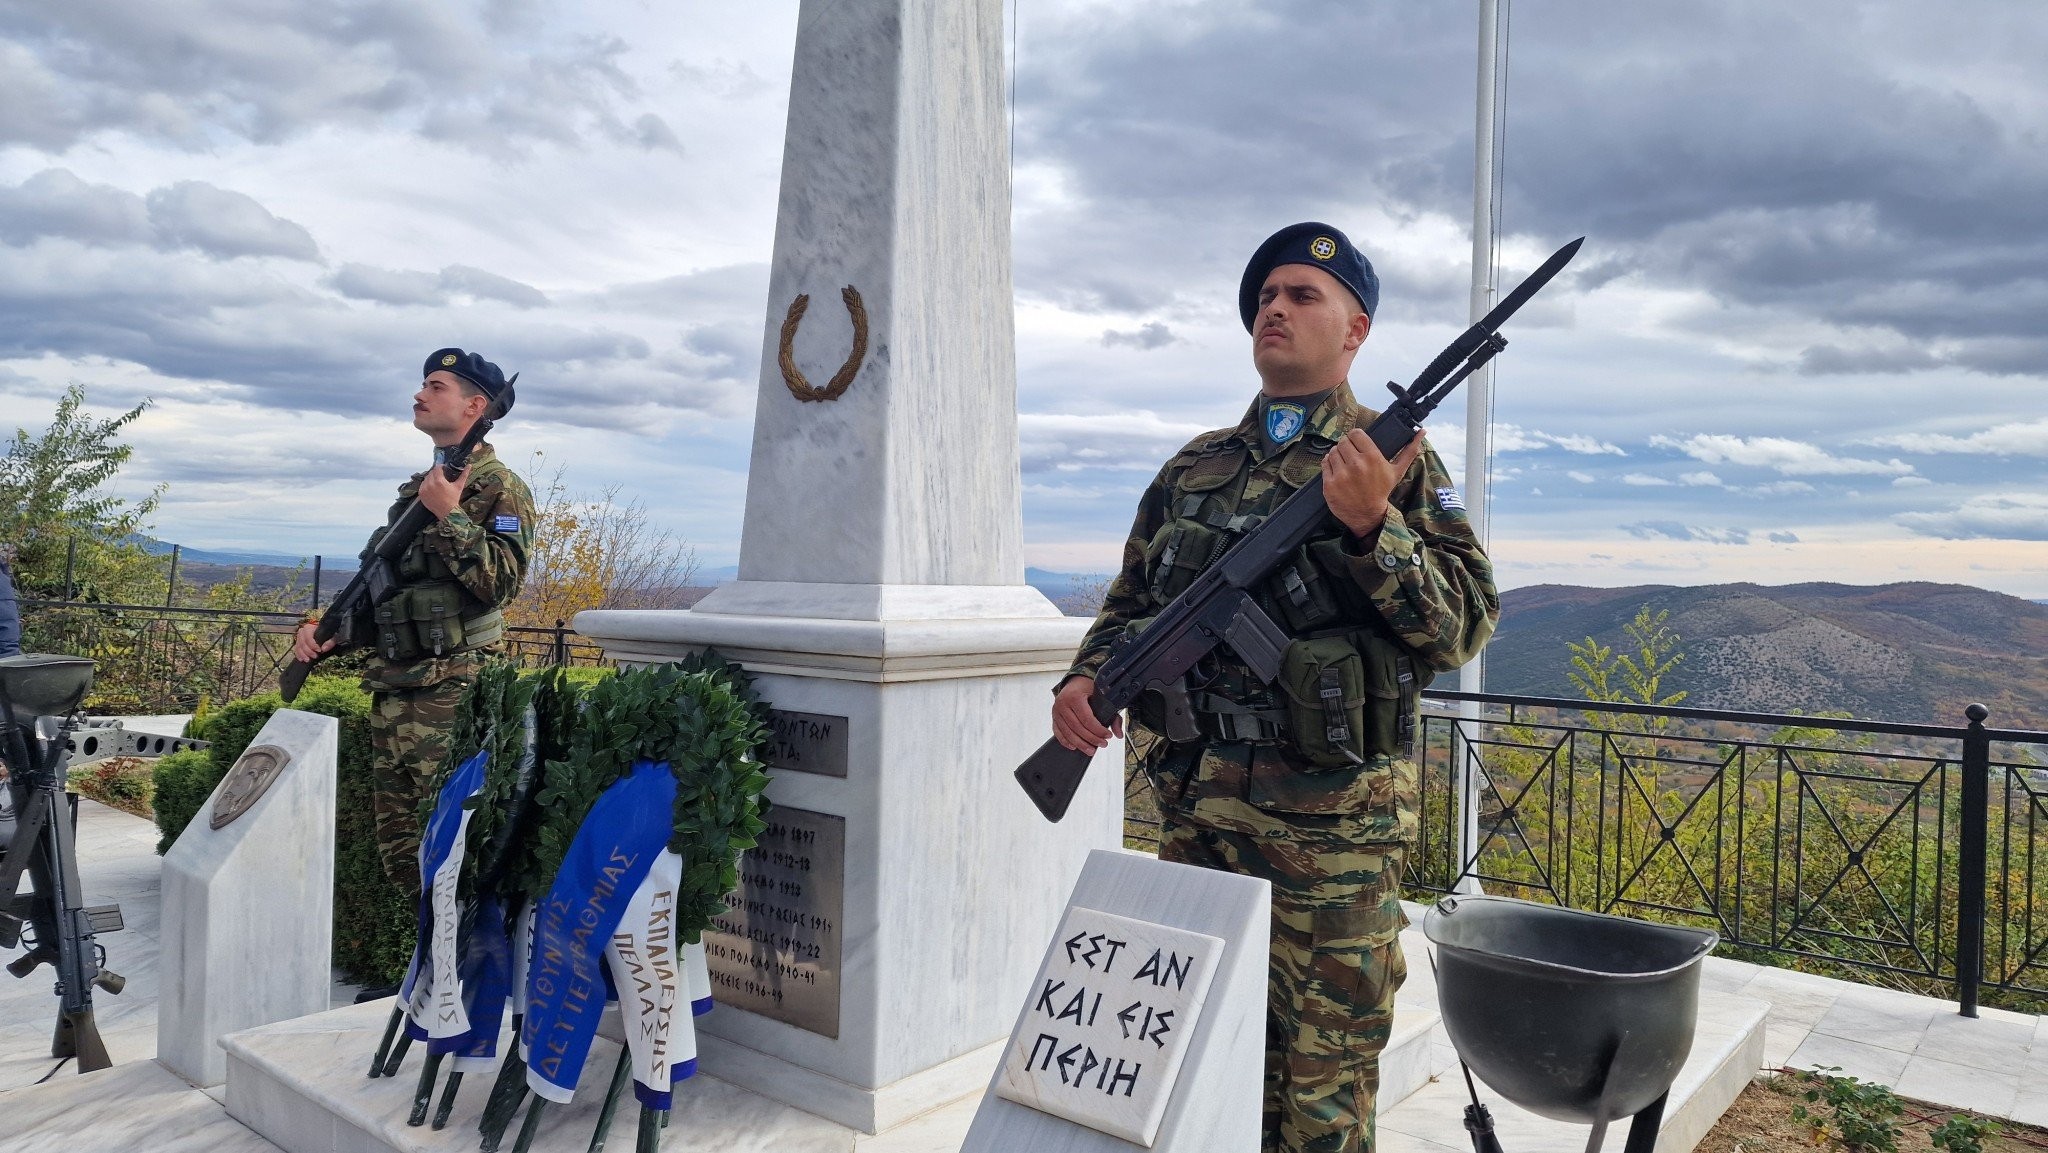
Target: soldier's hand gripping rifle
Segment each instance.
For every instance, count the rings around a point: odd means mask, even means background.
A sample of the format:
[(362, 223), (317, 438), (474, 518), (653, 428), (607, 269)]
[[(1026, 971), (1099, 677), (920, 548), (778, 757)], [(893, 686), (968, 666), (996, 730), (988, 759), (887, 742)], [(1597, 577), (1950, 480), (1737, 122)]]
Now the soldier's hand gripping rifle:
[[(310, 662), (293, 659), (280, 674), (280, 694), (287, 704), (295, 699), (314, 666), (332, 652), (362, 644), (356, 632), (371, 610), (390, 599), (400, 587), (394, 566), (416, 536), (438, 518), (416, 496), (399, 517), (378, 539), (363, 565), (329, 605), (313, 634), (316, 646), (335, 639), (334, 649), (317, 654)], [(447, 479), (454, 482), (467, 466), (470, 455), (513, 404), (516, 372), (504, 389), (457, 444), (439, 453), (439, 465)]]
[[(1254, 600), (1251, 592), (1323, 525), (1329, 512), (1319, 474), (1205, 570), (1136, 635), (1126, 632), (1114, 642), (1095, 679), (1089, 705), (1103, 725), (1147, 692), (1160, 699), (1168, 739), (1189, 742), (1200, 736), (1184, 680), (1185, 673), (1218, 645), (1226, 645), (1261, 680), (1270, 684), (1280, 675), (1281, 657), (1291, 638)], [(1496, 330), (1571, 260), (1584, 241), (1583, 236), (1558, 250), (1495, 307), (1438, 355), (1406, 389), (1389, 381), (1394, 400), (1366, 431), (1379, 451), (1390, 460), (1419, 432), (1422, 421), (1465, 379), (1507, 346)], [(1015, 771), (1015, 777), (1047, 819), (1057, 822), (1063, 817), (1094, 755), (1070, 750), (1054, 739), (1049, 740)]]

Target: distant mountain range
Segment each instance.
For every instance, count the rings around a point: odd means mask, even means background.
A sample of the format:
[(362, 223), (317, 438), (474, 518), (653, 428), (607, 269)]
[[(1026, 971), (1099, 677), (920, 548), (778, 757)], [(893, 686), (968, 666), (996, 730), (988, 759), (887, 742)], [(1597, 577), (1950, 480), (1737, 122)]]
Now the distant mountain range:
[(1605, 589), (1540, 584), (1504, 593), (1502, 625), (1487, 650), (1487, 688), (1494, 692), (1574, 697), (1567, 644), (1591, 637), (1626, 652), (1623, 628), (1641, 607), (1670, 612), (1666, 624), (1679, 635), (1684, 656), (1667, 687), (1686, 690), (1688, 706), (1785, 713), (1843, 710), (1863, 719), (1956, 724), (1970, 701), (1989, 706), (1995, 727), (2048, 728), (2048, 606), (1969, 586), (1914, 582), (1875, 586), (1817, 583), (1782, 586), (1735, 584), (1690, 587), (1648, 586)]
[[(130, 539), (149, 553), (156, 555), (170, 555), (176, 547), (181, 561), (207, 565), (230, 565), (293, 568), (303, 564), (310, 569), (314, 559), (312, 554), (303, 555), (258, 551), (218, 550), (180, 546), (143, 535), (137, 535)], [(330, 571), (341, 570), (352, 571), (357, 567), (357, 547), (344, 552), (325, 554), (322, 567)]]

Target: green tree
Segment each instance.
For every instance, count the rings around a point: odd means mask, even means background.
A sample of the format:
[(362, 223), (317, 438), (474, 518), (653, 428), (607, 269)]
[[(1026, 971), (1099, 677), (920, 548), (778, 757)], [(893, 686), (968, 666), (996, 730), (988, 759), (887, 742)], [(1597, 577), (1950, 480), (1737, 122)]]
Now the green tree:
[(84, 386), (73, 384), (61, 399), (49, 425), (39, 436), (19, 427), (0, 462), (0, 539), (13, 547), (15, 580), (23, 597), (63, 597), (68, 553), (74, 549), (73, 578), (77, 598), (114, 603), (163, 594), (165, 561), (143, 550), (135, 535), (144, 530), (161, 497), (161, 486), (134, 503), (108, 492), (108, 486), (132, 455), (132, 446), (121, 442), (121, 435), (149, 405), (147, 399), (113, 419), (100, 420), (85, 412)]
[[(1682, 638), (1667, 625), (1669, 610), (1653, 611), (1644, 604), (1623, 630), (1634, 651), (1618, 653), (1589, 635), (1583, 643), (1567, 642), (1572, 668), (1567, 676), (1588, 701), (1623, 702), (1670, 707), (1684, 701), (1687, 691), (1663, 692), (1663, 681), (1683, 661)], [(1618, 674), (1621, 684), (1613, 683)]]

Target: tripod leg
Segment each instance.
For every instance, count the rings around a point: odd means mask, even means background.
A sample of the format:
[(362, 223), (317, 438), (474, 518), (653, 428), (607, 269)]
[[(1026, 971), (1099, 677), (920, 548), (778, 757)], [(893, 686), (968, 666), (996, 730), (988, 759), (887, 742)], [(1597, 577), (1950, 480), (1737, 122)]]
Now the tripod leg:
[(380, 1077), (404, 1016), (404, 1009), (395, 1003), (379, 1045), (373, 1057), (368, 1076), (374, 1078)]
[(1623, 1153), (1654, 1153), (1661, 1125), (1662, 1116), (1668, 1097), (1668, 1091), (1633, 1116)]

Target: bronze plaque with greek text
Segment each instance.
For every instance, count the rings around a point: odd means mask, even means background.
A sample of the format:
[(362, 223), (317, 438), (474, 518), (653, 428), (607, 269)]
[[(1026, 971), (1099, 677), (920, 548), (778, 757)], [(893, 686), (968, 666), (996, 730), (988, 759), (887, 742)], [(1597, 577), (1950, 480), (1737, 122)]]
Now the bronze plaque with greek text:
[(771, 767), (841, 778), (848, 776), (848, 749), (847, 718), (843, 717), (777, 709), (771, 710), (769, 718), (770, 737), (762, 762)]
[(845, 870), (845, 818), (777, 805), (768, 813), (768, 826), (756, 846), (740, 857), (740, 886), (726, 897), (727, 908), (703, 935), (716, 1002), (763, 1015), (833, 1039), (839, 1035), (841, 950)]

